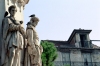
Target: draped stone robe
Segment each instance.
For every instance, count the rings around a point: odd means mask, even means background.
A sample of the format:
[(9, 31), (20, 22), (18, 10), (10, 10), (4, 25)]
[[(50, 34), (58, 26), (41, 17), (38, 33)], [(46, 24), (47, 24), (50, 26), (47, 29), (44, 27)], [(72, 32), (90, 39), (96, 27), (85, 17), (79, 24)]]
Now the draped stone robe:
[[(7, 64), (4, 66), (7, 66), (8, 62), (8, 57), (7, 53), (11, 47), (15, 47), (21, 50), (22, 49), (23, 49), (24, 42), (23, 37), (23, 35), (22, 34), (24, 29), (19, 28), (20, 22), (19, 21), (15, 21), (10, 18), (11, 17), (7, 17), (3, 19), (2, 25), (3, 39), (2, 50), (2, 54), (1, 58), (2, 56), (1, 62), (2, 60), (2, 64)], [(20, 65), (20, 58), (17, 58), (19, 62)], [(16, 60), (15, 58), (14, 60)], [(16, 63), (15, 61), (14, 63)], [(14, 66), (14, 64), (12, 65)]]
[[(26, 53), (25, 59), (26, 57), (25, 61), (25, 65), (23, 66), (31, 66), (37, 63), (40, 63), (41, 62), (40, 57), (41, 59), (40, 52), (40, 47), (39, 42), (39, 38), (35, 29), (35, 27), (30, 24), (28, 24), (27, 27), (26, 31), (27, 39), (27, 46), (26, 50), (28, 51), (25, 51)], [(35, 66), (41, 66), (39, 64)]]

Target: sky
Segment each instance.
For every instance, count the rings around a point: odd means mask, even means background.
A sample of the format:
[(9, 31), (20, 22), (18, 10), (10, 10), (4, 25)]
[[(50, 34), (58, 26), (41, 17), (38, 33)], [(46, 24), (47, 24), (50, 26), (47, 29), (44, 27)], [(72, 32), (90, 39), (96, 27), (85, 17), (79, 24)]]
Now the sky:
[[(28, 4), (25, 6), (24, 13), (24, 26), (26, 29), (26, 25), (29, 20), (30, 20), (29, 16), (32, 14), (35, 14), (40, 20), (36, 28), (37, 32), (39, 36), (40, 40), (54, 40), (67, 41), (69, 37), (74, 29), (80, 29), (78, 28), (84, 29), (88, 29), (93, 31), (89, 34), (91, 40), (100, 40), (100, 0), (30, 0)], [(100, 46), (100, 41), (96, 43), (98, 44), (96, 45)]]

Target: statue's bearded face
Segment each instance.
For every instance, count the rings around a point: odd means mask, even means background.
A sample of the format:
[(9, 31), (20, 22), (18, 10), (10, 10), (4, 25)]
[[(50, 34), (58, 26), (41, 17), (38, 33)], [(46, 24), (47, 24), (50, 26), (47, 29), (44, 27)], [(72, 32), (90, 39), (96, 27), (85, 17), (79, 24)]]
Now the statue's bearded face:
[(17, 9), (16, 8), (12, 8), (10, 11), (11, 16), (15, 16), (15, 14), (17, 11)]

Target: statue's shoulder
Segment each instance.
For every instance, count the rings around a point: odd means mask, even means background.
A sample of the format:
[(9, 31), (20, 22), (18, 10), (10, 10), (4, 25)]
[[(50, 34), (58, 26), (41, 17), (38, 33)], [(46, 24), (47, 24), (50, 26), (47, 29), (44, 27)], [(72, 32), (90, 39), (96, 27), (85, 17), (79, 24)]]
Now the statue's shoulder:
[(32, 22), (28, 22), (27, 25), (27, 29), (31, 29), (34, 30), (34, 28), (31, 23)]
[(31, 22), (28, 22), (26, 25), (29, 26), (27, 25), (31, 25)]
[(10, 17), (6, 17), (2, 19), (2, 23), (5, 23), (5, 20), (6, 22), (9, 18)]
[(30, 25), (27, 25), (27, 29), (33, 29), (33, 27), (30, 23)]
[(2, 22), (6, 24), (11, 24), (12, 22), (9, 16), (8, 16), (4, 18)]
[(7, 20), (11, 17), (9, 16), (8, 16), (3, 19), (3, 20)]

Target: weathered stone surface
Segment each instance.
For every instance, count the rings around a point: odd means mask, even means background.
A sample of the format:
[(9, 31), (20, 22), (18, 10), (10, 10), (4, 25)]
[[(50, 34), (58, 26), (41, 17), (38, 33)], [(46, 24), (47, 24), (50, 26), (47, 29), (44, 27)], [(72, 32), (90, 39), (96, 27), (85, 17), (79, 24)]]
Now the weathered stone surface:
[(20, 21), (17, 21), (15, 17), (14, 17), (17, 11), (16, 7), (17, 6), (13, 5), (9, 7), (9, 10), (10, 16), (6, 17), (5, 16), (2, 22), (2, 38), (3, 36), (2, 40), (3, 38), (2, 46), (1, 61), (2, 61), (1, 65), (8, 66), (20, 66), (21, 64), (21, 60), (22, 62), (21, 58), (21, 54), (23, 53), (19, 53), (23, 50), (24, 43), (25, 31), (23, 27), (21, 25)]
[(37, 33), (35, 29), (35, 28), (37, 25), (39, 21), (39, 19), (37, 17), (33, 16), (31, 16), (31, 18), (27, 25), (26, 33), (27, 39), (27, 45), (26, 49), (28, 49), (24, 52), (26, 52), (25, 57), (26, 58), (25, 61), (25, 65), (23, 66), (35, 66), (33, 65), (38, 66), (42, 66), (41, 53), (42, 55), (43, 49), (42, 47), (39, 43), (39, 38)]

